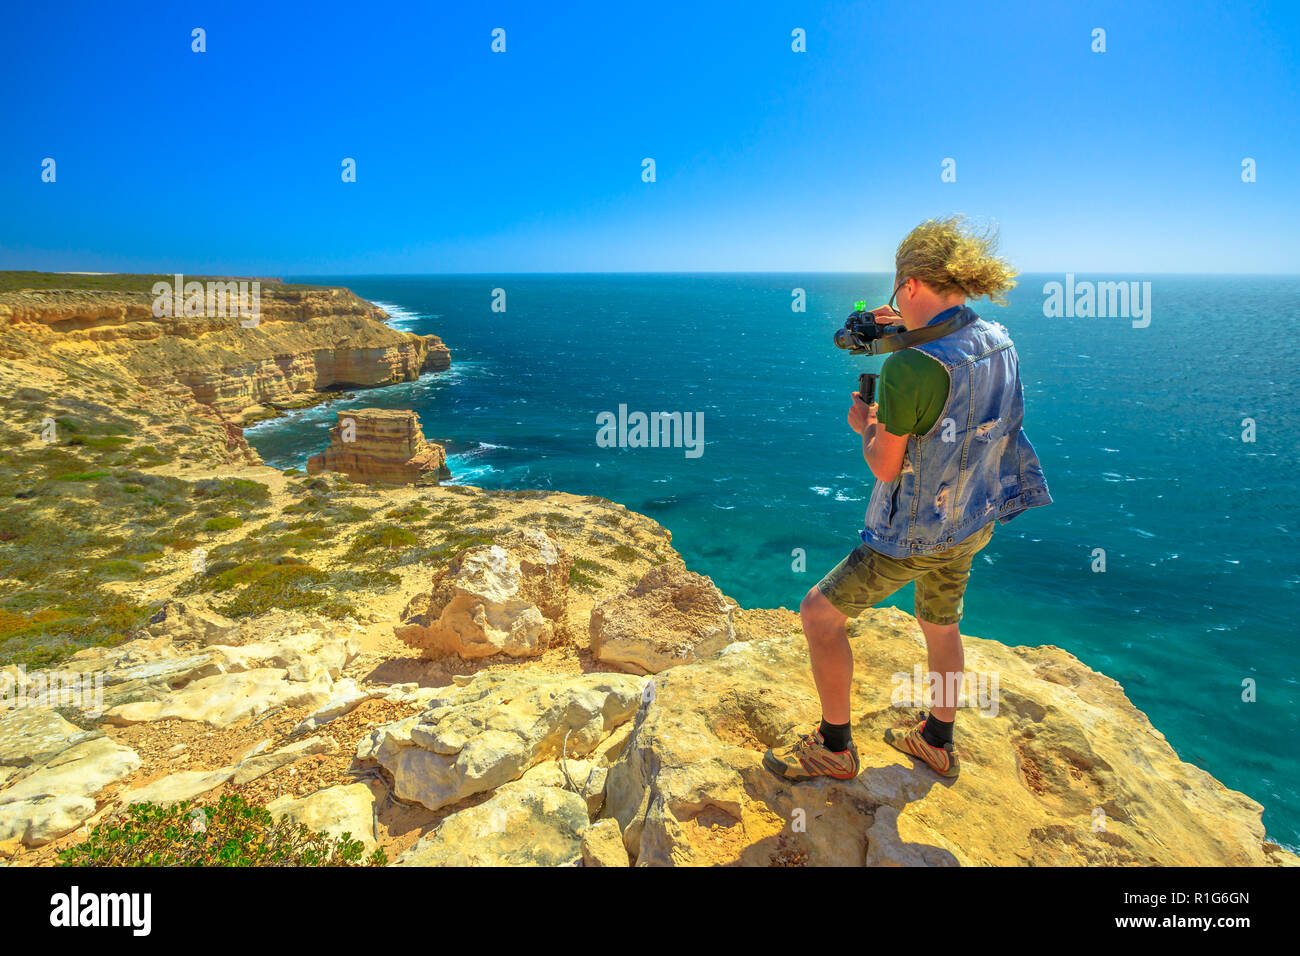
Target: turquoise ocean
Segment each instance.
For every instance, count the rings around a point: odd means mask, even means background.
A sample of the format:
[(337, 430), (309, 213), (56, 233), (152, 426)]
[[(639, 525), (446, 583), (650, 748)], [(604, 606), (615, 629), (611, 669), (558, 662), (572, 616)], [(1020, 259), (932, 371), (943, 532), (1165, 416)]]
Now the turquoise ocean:
[[(1119, 682), (1181, 756), (1262, 803), (1269, 838), (1300, 847), (1300, 761), (1295, 613), (1300, 597), (1300, 478), (1300, 347), (1297, 343), (1300, 276), (1075, 276), (1075, 282), (1130, 280), (1151, 283), (1150, 325), (1137, 329), (1129, 318), (1048, 318), (1043, 285), (1065, 275), (1027, 275), (1003, 308), (975, 302), (976, 312), (1007, 325), (1017, 345), (1026, 397), (1026, 432), (1038, 451), (1055, 502), (1001, 525), (977, 561), (966, 598), (963, 632), (1010, 644), (1059, 645)], [(855, 546), (872, 480), (845, 418), (858, 373), (877, 370), (883, 360), (849, 356), (833, 348), (830, 337), (859, 298), (879, 305), (891, 292), (887, 274), (771, 274), (290, 276), (285, 280), (341, 285), (386, 308), (397, 328), (440, 335), (452, 350), (452, 369), (256, 425), (246, 435), (269, 465), (297, 468), (324, 446), (336, 411), (346, 407), (413, 408), (428, 438), (446, 445), (455, 482), (491, 488), (540, 488), (609, 497), (664, 524), (687, 563), (747, 607), (796, 607), (807, 588)], [(689, 458), (683, 448), (599, 448), (598, 414), (640, 411), (703, 413), (703, 455)], [(910, 586), (888, 602), (912, 611)], [(494, 289), (505, 290), (505, 312), (493, 311)], [(803, 289), (806, 311), (793, 311), (795, 289)], [(1105, 550), (1105, 572), (1094, 571), (1096, 548)], [(806, 570), (796, 570), (795, 549), (806, 554)]]

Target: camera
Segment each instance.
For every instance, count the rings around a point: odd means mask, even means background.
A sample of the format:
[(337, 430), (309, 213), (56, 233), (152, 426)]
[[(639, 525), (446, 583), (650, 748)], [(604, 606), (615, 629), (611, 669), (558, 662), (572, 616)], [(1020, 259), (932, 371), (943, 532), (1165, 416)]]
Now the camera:
[(873, 355), (895, 350), (894, 348), (879, 348), (880, 340), (906, 332), (904, 325), (898, 323), (886, 325), (878, 323), (876, 316), (866, 309), (865, 302), (860, 301), (855, 304), (855, 309), (847, 318), (843, 327), (834, 333), (834, 343), (837, 348), (848, 350), (852, 354), (866, 354)]

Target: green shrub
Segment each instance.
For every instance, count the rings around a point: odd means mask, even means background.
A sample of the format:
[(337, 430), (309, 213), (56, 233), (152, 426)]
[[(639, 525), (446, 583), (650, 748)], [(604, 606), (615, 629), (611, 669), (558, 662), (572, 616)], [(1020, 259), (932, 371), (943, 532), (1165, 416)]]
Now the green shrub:
[(268, 502), (270, 494), (268, 487), (258, 482), (241, 478), (218, 478), (214, 479), (202, 479), (194, 483), (192, 493), (195, 498), (224, 501), (243, 505), (251, 509), (256, 504)]
[(244, 523), (242, 518), (232, 515), (220, 515), (205, 520), (202, 526), (205, 531), (214, 532), (219, 532), (233, 529), (239, 527)]
[(429, 514), (428, 509), (418, 502), (413, 502), (393, 509), (386, 513), (384, 517), (404, 522), (410, 522), (417, 521)]
[(358, 557), (377, 549), (395, 550), (401, 547), (409, 547), (415, 545), (418, 541), (417, 537), (410, 531), (398, 525), (381, 525), (361, 532), (354, 537), (348, 552), (349, 557)]
[(639, 559), (645, 559), (643, 555), (634, 548), (625, 544), (618, 544), (610, 551), (606, 555), (624, 563), (629, 563)]
[(82, 446), (97, 449), (115, 448), (130, 444), (131, 440), (129, 437), (117, 435), (96, 436), (74, 435), (64, 443), (71, 446)]
[(615, 573), (613, 569), (596, 561), (581, 557), (576, 557), (573, 562), (573, 566), (584, 571), (589, 571), (604, 575), (609, 575)]
[(215, 806), (201, 807), (186, 800), (167, 808), (150, 803), (131, 804), (115, 817), (95, 826), (87, 840), (59, 853), (61, 866), (123, 867), (128, 866), (284, 866), (301, 867), (385, 865), (388, 858), (379, 848), (363, 861), (364, 845), (347, 833), (336, 838), (281, 817), (278, 821), (262, 806), (251, 804), (238, 795), (223, 795)]
[(569, 578), (569, 582), (571, 586), (587, 591), (593, 591), (598, 590), (601, 586), (601, 582), (582, 571), (576, 565), (570, 568)]

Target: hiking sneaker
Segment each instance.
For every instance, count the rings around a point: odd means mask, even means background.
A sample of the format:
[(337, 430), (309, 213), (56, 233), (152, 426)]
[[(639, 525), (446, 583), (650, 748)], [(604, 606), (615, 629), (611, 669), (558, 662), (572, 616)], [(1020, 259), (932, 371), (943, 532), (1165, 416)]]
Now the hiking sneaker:
[(925, 722), (923, 719), (908, 731), (887, 729), (884, 734), (884, 740), (897, 749), (924, 762), (939, 775), (950, 778), (957, 777), (959, 770), (959, 764), (951, 742), (941, 747), (935, 747), (927, 743), (921, 733)]
[(824, 746), (824, 738), (816, 728), (811, 734), (801, 734), (798, 742), (780, 750), (769, 749), (763, 759), (763, 765), (786, 781), (799, 782), (811, 780), (818, 776), (829, 776), (835, 779), (848, 780), (857, 776), (860, 766), (856, 747), (851, 741), (847, 750), (838, 752), (831, 751)]

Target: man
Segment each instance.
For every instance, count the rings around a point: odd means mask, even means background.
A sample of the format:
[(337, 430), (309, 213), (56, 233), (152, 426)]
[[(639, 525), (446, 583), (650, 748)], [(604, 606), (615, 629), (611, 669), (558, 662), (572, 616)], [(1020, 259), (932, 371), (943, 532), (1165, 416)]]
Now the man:
[(931, 329), (930, 340), (893, 353), (882, 366), (878, 404), (869, 405), (854, 391), (847, 423), (861, 437), (863, 457), (876, 479), (867, 509), (861, 544), (807, 593), (799, 608), (822, 710), (821, 724), (790, 747), (766, 752), (764, 765), (785, 779), (798, 782), (820, 776), (851, 780), (859, 771), (858, 753), (851, 736), (850, 693), (853, 663), (845, 622), (915, 580), (915, 614), (926, 641), (930, 674), (939, 678), (929, 715), (910, 729), (885, 731), (885, 741), (948, 778), (959, 773), (952, 735), (964, 660), (959, 627), (973, 556), (988, 543), (995, 524), (1052, 501), (1035, 452), (1022, 430), (1023, 396), (1016, 351), (1004, 327), (980, 318), (964, 304), (983, 295), (1002, 305), (1017, 273), (995, 254), (996, 234), (972, 232), (961, 218), (923, 222), (897, 247), (895, 293), (889, 305), (873, 311), (879, 322), (901, 323), (909, 330)]

